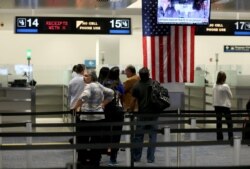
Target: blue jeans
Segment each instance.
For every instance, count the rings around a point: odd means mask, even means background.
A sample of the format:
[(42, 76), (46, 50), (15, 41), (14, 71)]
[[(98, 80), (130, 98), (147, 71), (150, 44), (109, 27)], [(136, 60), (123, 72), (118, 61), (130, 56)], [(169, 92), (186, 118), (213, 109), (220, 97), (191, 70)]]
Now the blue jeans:
[[(137, 131), (140, 131), (147, 130), (151, 132), (153, 133), (149, 133), (149, 143), (156, 143), (157, 139), (157, 125), (137, 125), (136, 128)], [(132, 149), (132, 153), (134, 161), (140, 161), (142, 155), (142, 151), (143, 147), (140, 147)], [(147, 160), (150, 161), (154, 162), (155, 158), (155, 151), (156, 147), (148, 147), (147, 152)], [(144, 134), (135, 134), (135, 136), (133, 140), (134, 143), (143, 143), (144, 138)], [(152, 121), (156, 120), (158, 119), (154, 119)]]

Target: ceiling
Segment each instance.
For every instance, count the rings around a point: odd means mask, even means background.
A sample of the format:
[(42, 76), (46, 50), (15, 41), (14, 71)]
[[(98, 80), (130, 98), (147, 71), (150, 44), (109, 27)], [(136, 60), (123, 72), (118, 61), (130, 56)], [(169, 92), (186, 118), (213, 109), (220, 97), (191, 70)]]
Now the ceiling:
[[(133, 9), (137, 9), (137, 10), (141, 8), (141, 0), (0, 0), (0, 11), (1, 13), (15, 10), (15, 12), (21, 11), (30, 9), (38, 11), (45, 10), (49, 11), (50, 10), (56, 11), (61, 10), (73, 10), (77, 12), (79, 10), (90, 10), (94, 11), (103, 10), (122, 10), (127, 9), (129, 13)], [(231, 11), (236, 12), (248, 12), (250, 9), (250, 0), (211, 0), (212, 6), (212, 11), (223, 11), (227, 12)]]

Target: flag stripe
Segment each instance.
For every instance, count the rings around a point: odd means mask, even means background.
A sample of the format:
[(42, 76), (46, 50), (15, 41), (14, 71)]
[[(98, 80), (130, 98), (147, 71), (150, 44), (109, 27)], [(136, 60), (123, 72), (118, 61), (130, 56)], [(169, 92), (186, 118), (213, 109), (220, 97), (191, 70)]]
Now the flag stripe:
[(155, 65), (156, 67), (155, 62), (156, 64), (155, 59), (155, 37), (152, 37), (151, 40), (151, 65), (152, 63), (151, 68), (151, 74), (153, 79), (155, 79)]
[(191, 27), (190, 30), (191, 28), (191, 33), (189, 34), (191, 43), (190, 46), (191, 52), (190, 50), (191, 57), (190, 61), (191, 59), (191, 61), (189, 70), (191, 71), (190, 74), (191, 78), (190, 76), (189, 82), (193, 82), (194, 80), (194, 53), (195, 47), (194, 49), (195, 45), (194, 46), (195, 42), (195, 27)]
[(159, 57), (160, 47), (159, 36), (155, 36), (155, 45), (154, 43), (155, 47), (155, 78), (158, 82), (159, 81), (159, 77), (160, 71), (159, 66), (160, 68), (160, 62)]
[(179, 60), (179, 70), (178, 68), (179, 72), (179, 75), (178, 82), (183, 82), (183, 49), (182, 51), (183, 47), (183, 28), (184, 30), (183, 26), (179, 26), (178, 30), (179, 34), (179, 45), (177, 45), (178, 47), (179, 57), (178, 62)]
[(159, 49), (159, 80), (157, 81), (163, 82), (164, 80), (163, 73), (164, 75), (163, 68), (163, 63), (164, 53), (163, 55), (164, 45), (163, 36), (162, 36), (160, 37), (159, 38), (159, 46), (160, 44)]
[(167, 54), (168, 56), (167, 47), (167, 43), (168, 45), (167, 40), (167, 36), (163, 36), (163, 73), (162, 71), (163, 77), (163, 83), (167, 83), (168, 79), (167, 81), (168, 77), (168, 72), (167, 70), (168, 66), (167, 68), (168, 63), (168, 59)]
[(168, 56), (167, 54), (168, 62), (167, 68), (168, 78), (168, 82), (171, 82), (172, 80), (172, 76), (171, 78), (172, 72), (171, 74), (172, 70), (172, 66), (170, 65), (172, 65), (172, 61), (171, 56), (172, 55), (171, 48), (171, 36), (168, 36), (167, 39), (167, 48)]
[(147, 49), (147, 37), (143, 36), (143, 63), (144, 67), (146, 65), (148, 65), (147, 58), (148, 58)]
[(184, 83), (185, 81), (189, 81), (187, 79), (187, 51), (186, 53), (187, 49), (187, 38), (184, 37), (187, 37), (187, 30), (186, 26), (183, 30), (183, 79)]

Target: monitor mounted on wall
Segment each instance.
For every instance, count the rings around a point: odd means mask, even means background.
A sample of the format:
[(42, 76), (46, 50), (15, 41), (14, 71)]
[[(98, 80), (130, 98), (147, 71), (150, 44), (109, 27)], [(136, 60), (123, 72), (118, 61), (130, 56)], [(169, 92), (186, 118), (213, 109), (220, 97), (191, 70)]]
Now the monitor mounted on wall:
[(180, 25), (208, 25), (210, 20), (211, 4), (210, 0), (158, 0), (157, 9), (157, 23), (159, 24)]

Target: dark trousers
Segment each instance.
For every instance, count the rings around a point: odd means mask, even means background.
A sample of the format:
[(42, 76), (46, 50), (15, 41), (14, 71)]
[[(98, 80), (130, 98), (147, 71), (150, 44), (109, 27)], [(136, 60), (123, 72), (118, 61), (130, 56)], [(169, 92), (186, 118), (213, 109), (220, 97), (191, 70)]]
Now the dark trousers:
[[(112, 148), (111, 151), (110, 155), (110, 159), (112, 162), (116, 162), (116, 160), (118, 152), (119, 149), (117, 148)], [(121, 134), (115, 134), (117, 135), (113, 135), (111, 138), (111, 143), (120, 143)], [(120, 126), (113, 126), (111, 127), (111, 131), (122, 131), (122, 125), (118, 125)]]
[[(122, 129), (122, 125), (112, 125), (112, 122), (123, 122), (124, 118), (124, 112), (122, 111), (116, 111), (118, 112), (113, 112), (109, 114), (106, 115), (106, 120), (109, 122), (111, 122), (111, 127), (110, 125), (109, 131), (119, 132), (120, 131), (121, 133)], [(110, 161), (112, 162), (116, 162), (118, 151), (120, 149), (116, 148), (112, 148), (110, 154)], [(110, 143), (120, 143), (121, 134), (118, 134), (110, 136)]]
[[(80, 144), (87, 144), (102, 143), (102, 138), (101, 133), (102, 135), (103, 130), (102, 126), (98, 126), (98, 122), (103, 122), (103, 120), (95, 121), (87, 121), (81, 120), (80, 123), (83, 124), (95, 124), (95, 126), (80, 126), (78, 131), (85, 133), (90, 132), (96, 134), (96, 133), (100, 133), (100, 135), (95, 136), (91, 136), (91, 134), (88, 136), (81, 136), (77, 137), (77, 143)], [(81, 165), (88, 166), (98, 166), (100, 165), (101, 155), (102, 150), (100, 149), (82, 149), (78, 150), (78, 161)]]
[[(230, 111), (230, 108), (219, 106), (215, 106), (216, 118), (217, 120), (216, 125), (217, 129), (222, 129), (222, 115), (224, 114), (228, 128), (228, 129), (232, 129), (233, 128), (232, 119)], [(217, 131), (217, 140), (223, 140), (223, 132), (221, 131)], [(234, 132), (230, 131), (228, 133), (228, 138), (230, 141), (233, 137), (233, 133)]]

